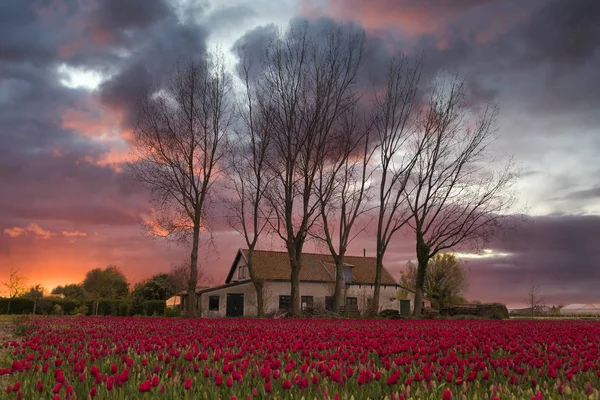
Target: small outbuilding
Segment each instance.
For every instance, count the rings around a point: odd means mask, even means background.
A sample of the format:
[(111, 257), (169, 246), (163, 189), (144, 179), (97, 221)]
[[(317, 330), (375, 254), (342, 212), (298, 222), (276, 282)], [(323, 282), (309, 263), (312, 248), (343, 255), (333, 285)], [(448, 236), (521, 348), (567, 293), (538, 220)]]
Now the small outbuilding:
[(181, 296), (179, 295), (175, 295), (166, 300), (166, 307), (169, 308), (176, 308), (180, 306), (181, 304)]
[(600, 304), (594, 304), (591, 303), (587, 304), (571, 304), (561, 308), (559, 313), (562, 315), (600, 315)]

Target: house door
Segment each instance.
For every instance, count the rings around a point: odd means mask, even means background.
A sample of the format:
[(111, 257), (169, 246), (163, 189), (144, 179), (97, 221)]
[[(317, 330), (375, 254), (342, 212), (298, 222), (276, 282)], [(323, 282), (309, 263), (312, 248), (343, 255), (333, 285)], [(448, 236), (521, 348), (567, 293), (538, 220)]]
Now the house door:
[(400, 300), (400, 314), (404, 316), (405, 315), (410, 315), (410, 300)]
[(243, 316), (244, 304), (244, 294), (233, 294), (229, 293), (228, 295), (227, 293), (226, 314), (227, 317), (238, 317)]

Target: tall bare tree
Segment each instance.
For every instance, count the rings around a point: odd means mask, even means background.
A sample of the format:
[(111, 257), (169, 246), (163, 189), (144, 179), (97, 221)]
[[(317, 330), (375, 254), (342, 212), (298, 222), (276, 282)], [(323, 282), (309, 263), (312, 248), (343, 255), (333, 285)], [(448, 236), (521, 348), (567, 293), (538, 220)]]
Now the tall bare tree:
[(264, 58), (262, 76), (265, 91), (273, 98), (273, 137), (268, 159), (268, 165), (273, 177), (266, 195), (275, 215), (271, 224), (274, 232), (285, 242), (291, 269), (291, 286), (292, 316), (300, 314), (300, 302), (299, 287), (303, 248), (310, 229), (319, 214), (319, 203), (313, 194), (318, 168), (334, 125), (352, 104), (352, 88), (355, 83), (363, 53), (364, 33), (346, 26), (335, 28), (311, 29), (307, 23), (302, 26), (293, 26), (285, 33), (272, 42)]
[(5, 294), (8, 299), (7, 314), (10, 314), (10, 308), (12, 300), (22, 295), (26, 292), (26, 287), (25, 283), (26, 279), (21, 275), (20, 275), (18, 270), (10, 266), (8, 280), (2, 283), (5, 288)]
[(528, 304), (531, 308), (531, 317), (535, 317), (535, 308), (545, 301), (545, 297), (541, 296), (542, 289), (540, 285), (536, 283), (534, 279), (531, 279), (528, 289), (527, 296)]
[(386, 85), (383, 91), (375, 96), (375, 125), (377, 152), (379, 160), (377, 167), (379, 189), (376, 242), (376, 272), (373, 301), (371, 313), (378, 313), (380, 296), (383, 265), (383, 260), (389, 244), (394, 234), (408, 223), (409, 214), (404, 206), (403, 192), (406, 186), (416, 159), (415, 155), (409, 153), (407, 144), (413, 133), (417, 95), (422, 69), (420, 60), (410, 62), (406, 56), (398, 55), (390, 60), (386, 77)]
[(273, 133), (272, 120), (273, 105), (270, 94), (265, 91), (259, 79), (251, 79), (250, 72), (253, 61), (246, 48), (241, 48), (239, 53), (240, 59), (238, 67), (238, 74), (244, 85), (244, 96), (243, 101), (239, 109), (242, 125), (240, 129), (236, 131), (235, 144), (231, 146), (229, 176), (234, 195), (230, 198), (225, 199), (228, 207), (232, 212), (229, 221), (232, 227), (242, 234), (248, 249), (247, 266), (251, 280), (256, 290), (257, 302), (257, 317), (264, 317), (264, 283), (257, 274), (254, 267), (254, 252), (260, 237), (268, 226), (269, 218), (271, 213), (267, 203), (266, 192), (269, 186), (269, 181), (267, 159)]
[(375, 149), (370, 142), (370, 137), (372, 122), (358, 116), (356, 108), (349, 108), (347, 113), (342, 117), (334, 139), (328, 143), (332, 147), (326, 150), (326, 156), (321, 159), (318, 168), (316, 183), (316, 192), (319, 203), (321, 217), (320, 222), (315, 224), (315, 228), (312, 234), (326, 244), (335, 264), (334, 311), (339, 313), (344, 297), (343, 287), (344, 281), (344, 258), (349, 244), (363, 229), (356, 229), (355, 223), (370, 210), (368, 202), (371, 187), (369, 183), (373, 173), (371, 162)]
[[(206, 210), (213, 183), (218, 173), (224, 152), (224, 138), (235, 116), (231, 100), (231, 78), (225, 69), (223, 58), (216, 55), (210, 55), (201, 61), (180, 63), (176, 66), (175, 71), (166, 85), (148, 93), (140, 103), (138, 120), (134, 132), (133, 145), (135, 160), (130, 166), (135, 178), (150, 188), (155, 212), (149, 225), (154, 235), (191, 240), (190, 271), (188, 282), (188, 293), (195, 293), (198, 275), (198, 254), (201, 228), (206, 227)], [(188, 302), (187, 316), (196, 316), (196, 298), (191, 294)]]
[(480, 250), (503, 225), (507, 218), (505, 214), (513, 202), (511, 187), (517, 177), (510, 163), (499, 169), (493, 165), (488, 151), (495, 135), (494, 123), (497, 113), (496, 107), (488, 106), (476, 113), (471, 111), (467, 89), (459, 78), (434, 81), (434, 88), (430, 94), (429, 101), (419, 121), (418, 131), (419, 149), (416, 153), (416, 163), (404, 193), (411, 212), (410, 225), (416, 236), (417, 276), (414, 313), (419, 316), (422, 306), (422, 296), (428, 261), (439, 252), (461, 245)]

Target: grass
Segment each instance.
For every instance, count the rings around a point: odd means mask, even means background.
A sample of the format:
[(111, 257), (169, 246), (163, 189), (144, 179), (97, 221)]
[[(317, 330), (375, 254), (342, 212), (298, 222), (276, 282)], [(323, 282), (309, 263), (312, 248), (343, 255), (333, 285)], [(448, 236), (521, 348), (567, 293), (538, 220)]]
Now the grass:
[(13, 315), (0, 315), (0, 323), (13, 323), (15, 316)]

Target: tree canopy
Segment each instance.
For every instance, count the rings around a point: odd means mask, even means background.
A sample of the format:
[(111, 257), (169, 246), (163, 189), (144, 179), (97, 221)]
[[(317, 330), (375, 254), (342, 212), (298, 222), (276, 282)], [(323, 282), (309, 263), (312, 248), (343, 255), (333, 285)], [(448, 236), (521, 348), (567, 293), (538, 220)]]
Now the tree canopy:
[[(432, 302), (432, 306), (443, 307), (446, 305), (466, 302), (462, 296), (463, 291), (467, 289), (468, 285), (466, 270), (454, 253), (440, 253), (429, 260), (424, 285), (424, 291), (426, 295)], [(402, 273), (400, 284), (411, 290), (416, 290), (417, 272), (417, 267), (414, 263), (409, 261), (407, 265), (407, 269)]]
[(145, 281), (137, 284), (133, 292), (134, 297), (143, 300), (166, 300), (177, 293), (177, 283), (172, 275), (164, 273), (160, 273), (153, 276)]
[(51, 294), (56, 295), (62, 295), (68, 299), (78, 299), (76, 300), (84, 299), (89, 297), (82, 284), (72, 283), (74, 284), (68, 284), (64, 286), (58, 286), (53, 289)]
[(103, 270), (99, 268), (92, 269), (87, 273), (83, 283), (83, 287), (88, 294), (94, 298), (115, 299), (119, 299), (126, 298), (129, 293), (129, 284), (124, 274), (120, 271), (118, 267), (113, 265), (114, 266), (109, 266)]

